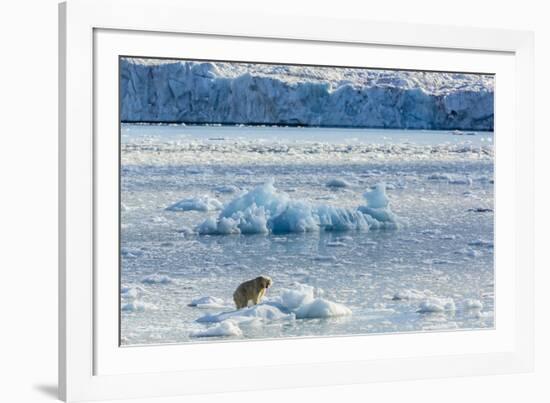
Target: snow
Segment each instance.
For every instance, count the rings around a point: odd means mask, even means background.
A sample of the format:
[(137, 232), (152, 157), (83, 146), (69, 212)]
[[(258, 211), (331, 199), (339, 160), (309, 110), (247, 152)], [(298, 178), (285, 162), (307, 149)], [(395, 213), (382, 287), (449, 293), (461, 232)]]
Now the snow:
[(205, 235), (252, 234), (271, 233), (275, 234), (312, 232), (321, 230), (332, 231), (366, 230), (370, 227), (374, 228), (393, 227), (397, 226), (397, 216), (391, 212), (384, 184), (378, 184), (375, 189), (364, 194), (368, 205), (353, 209), (328, 205), (315, 205), (307, 201), (291, 199), (289, 195), (275, 188), (274, 181), (271, 180), (234, 199), (226, 205), (219, 215), (218, 219), (208, 218), (196, 228), (197, 233)]
[(427, 129), (493, 130), (494, 76), (473, 74), (377, 70), (354, 68), (328, 68), (324, 67), (188, 61), (123, 58), (121, 62), (121, 78), (122, 120), (130, 122), (167, 122), (282, 125), (360, 127)]
[(204, 212), (208, 211), (219, 210), (223, 207), (222, 203), (216, 199), (208, 196), (204, 196), (198, 197), (184, 199), (166, 208), (166, 210), (171, 211), (200, 211)]
[(191, 331), (190, 334), (191, 337), (219, 337), (238, 336), (242, 336), (242, 331), (237, 324), (232, 321), (228, 320), (203, 330)]

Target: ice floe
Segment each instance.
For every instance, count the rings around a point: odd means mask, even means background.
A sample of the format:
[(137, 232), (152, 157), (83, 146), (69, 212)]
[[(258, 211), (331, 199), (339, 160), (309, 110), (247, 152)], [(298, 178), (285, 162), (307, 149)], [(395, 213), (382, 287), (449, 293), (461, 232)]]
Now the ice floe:
[[(277, 321), (292, 321), (298, 319), (319, 319), (335, 317), (348, 316), (352, 314), (351, 309), (344, 305), (327, 299), (322, 297), (323, 291), (308, 285), (296, 283), (293, 289), (286, 289), (282, 290), (280, 295), (266, 300), (260, 304), (241, 309), (218, 313), (213, 313), (201, 316), (196, 321), (203, 324), (212, 323), (232, 323), (233, 325), (276, 322)], [(219, 328), (210, 328), (205, 330), (207, 331)], [(218, 330), (212, 330), (213, 333)]]

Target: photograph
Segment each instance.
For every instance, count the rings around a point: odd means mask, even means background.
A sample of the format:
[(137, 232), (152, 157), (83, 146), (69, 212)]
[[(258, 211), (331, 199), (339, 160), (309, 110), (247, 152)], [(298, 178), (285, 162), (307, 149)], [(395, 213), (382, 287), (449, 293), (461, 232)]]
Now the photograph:
[(494, 107), (495, 75), (484, 72), (400, 70), (366, 66), (312, 65), (249, 61), (188, 59), (184, 54), (173, 59), (138, 56), (119, 56), (119, 340), (120, 346), (241, 341), (288, 338), (354, 336), (416, 332), (469, 331), (495, 328), (494, 211)]

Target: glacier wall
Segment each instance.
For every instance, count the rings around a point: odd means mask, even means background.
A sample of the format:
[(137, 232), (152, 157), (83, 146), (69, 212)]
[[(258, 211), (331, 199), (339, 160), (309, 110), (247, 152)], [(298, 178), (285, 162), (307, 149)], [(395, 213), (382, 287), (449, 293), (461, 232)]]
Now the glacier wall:
[(494, 77), (489, 75), (401, 71), (278, 65), (121, 58), (120, 65), (121, 120), (125, 122), (177, 122), (193, 124), (248, 124), (353, 127), (447, 130), (493, 130), (494, 110)]

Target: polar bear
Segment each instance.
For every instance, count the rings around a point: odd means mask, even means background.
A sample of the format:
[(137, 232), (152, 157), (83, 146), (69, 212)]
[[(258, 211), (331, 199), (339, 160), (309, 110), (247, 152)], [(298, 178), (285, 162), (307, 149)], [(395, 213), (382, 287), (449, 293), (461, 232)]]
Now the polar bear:
[(252, 301), (252, 304), (255, 305), (259, 303), (264, 295), (266, 291), (272, 284), (272, 278), (265, 276), (260, 276), (252, 280), (247, 281), (239, 285), (233, 295), (233, 298), (236, 305), (237, 309), (240, 309), (248, 306), (249, 301)]

